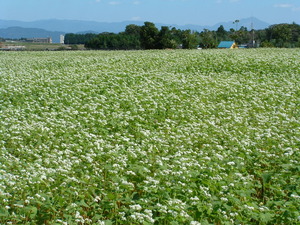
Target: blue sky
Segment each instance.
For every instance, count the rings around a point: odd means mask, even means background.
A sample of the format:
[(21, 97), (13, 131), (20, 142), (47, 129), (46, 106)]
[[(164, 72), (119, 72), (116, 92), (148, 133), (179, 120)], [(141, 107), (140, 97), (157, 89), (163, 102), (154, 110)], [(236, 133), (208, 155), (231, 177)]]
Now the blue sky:
[(280, 23), (288, 23), (295, 22), (300, 24), (300, 0), (0, 0), (0, 19), (9, 20), (16, 20), (31, 21), (43, 19), (61, 19), (84, 20), (107, 22), (111, 22), (132, 21), (136, 20), (141, 21), (150, 21), (156, 23), (162, 23), (184, 25), (184, 24), (213, 25), (219, 22), (224, 22), (251, 17), (255, 17), (271, 24)]

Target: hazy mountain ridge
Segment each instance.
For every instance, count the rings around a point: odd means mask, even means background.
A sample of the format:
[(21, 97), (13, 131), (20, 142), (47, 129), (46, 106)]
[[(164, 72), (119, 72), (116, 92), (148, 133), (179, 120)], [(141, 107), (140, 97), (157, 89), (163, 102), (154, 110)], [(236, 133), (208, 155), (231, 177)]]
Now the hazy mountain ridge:
[(53, 43), (59, 43), (59, 38), (61, 34), (65, 34), (65, 32), (58, 32), (50, 31), (42, 29), (36, 28), (32, 28), (14, 27), (10, 27), (8, 28), (0, 29), (0, 37), (5, 38), (11, 39), (30, 38), (50, 37), (52, 38)]
[[(45, 37), (52, 37), (54, 43), (59, 43), (59, 34), (72, 33), (87, 33), (86, 31), (93, 33), (109, 32), (118, 33), (125, 30), (125, 27), (130, 24), (143, 25), (145, 22), (139, 21), (107, 22), (86, 21), (74, 20), (63, 20), (51, 19), (49, 20), (40, 20), (36, 21), (28, 22), (13, 20), (0, 20), (0, 37), (7, 38), (15, 39), (22, 38)], [(166, 26), (175, 27), (184, 30), (188, 29), (201, 32), (203, 29), (216, 30), (222, 24), (227, 31), (231, 28), (236, 28), (236, 24), (233, 24), (233, 20), (228, 22), (221, 22), (212, 26), (193, 25), (191, 24), (183, 25), (169, 24), (155, 23), (158, 28), (162, 26)], [(271, 25), (256, 18), (246, 18), (239, 21), (238, 27), (242, 26), (247, 27), (249, 31), (252, 28), (251, 23), (254, 29), (263, 29)]]

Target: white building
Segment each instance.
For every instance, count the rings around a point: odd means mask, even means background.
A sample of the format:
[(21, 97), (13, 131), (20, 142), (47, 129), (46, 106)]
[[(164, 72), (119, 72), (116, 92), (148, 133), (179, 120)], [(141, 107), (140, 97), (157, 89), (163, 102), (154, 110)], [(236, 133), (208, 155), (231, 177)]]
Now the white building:
[(64, 42), (65, 36), (64, 35), (60, 35), (60, 44), (64, 44)]

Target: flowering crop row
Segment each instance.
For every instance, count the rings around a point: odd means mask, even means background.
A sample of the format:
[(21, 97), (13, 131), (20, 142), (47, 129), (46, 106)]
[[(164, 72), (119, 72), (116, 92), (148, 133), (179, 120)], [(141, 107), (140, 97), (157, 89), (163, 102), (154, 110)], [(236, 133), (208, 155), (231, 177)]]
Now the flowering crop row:
[(138, 51), (32, 52), (0, 52), (0, 224), (10, 224), (294, 224), (299, 223), (300, 187), (300, 153), (300, 49), (255, 49), (251, 50), (163, 51)]

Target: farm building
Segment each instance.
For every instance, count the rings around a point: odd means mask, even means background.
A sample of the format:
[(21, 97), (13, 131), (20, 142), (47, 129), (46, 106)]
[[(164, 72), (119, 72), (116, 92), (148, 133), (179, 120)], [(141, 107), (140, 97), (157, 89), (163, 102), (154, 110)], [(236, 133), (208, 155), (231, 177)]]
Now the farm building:
[(218, 44), (218, 48), (223, 49), (231, 49), (238, 48), (238, 45), (233, 41), (221, 41), (219, 45)]
[(52, 43), (52, 38), (50, 37), (46, 38), (32, 38), (26, 39), (26, 42), (35, 43)]

